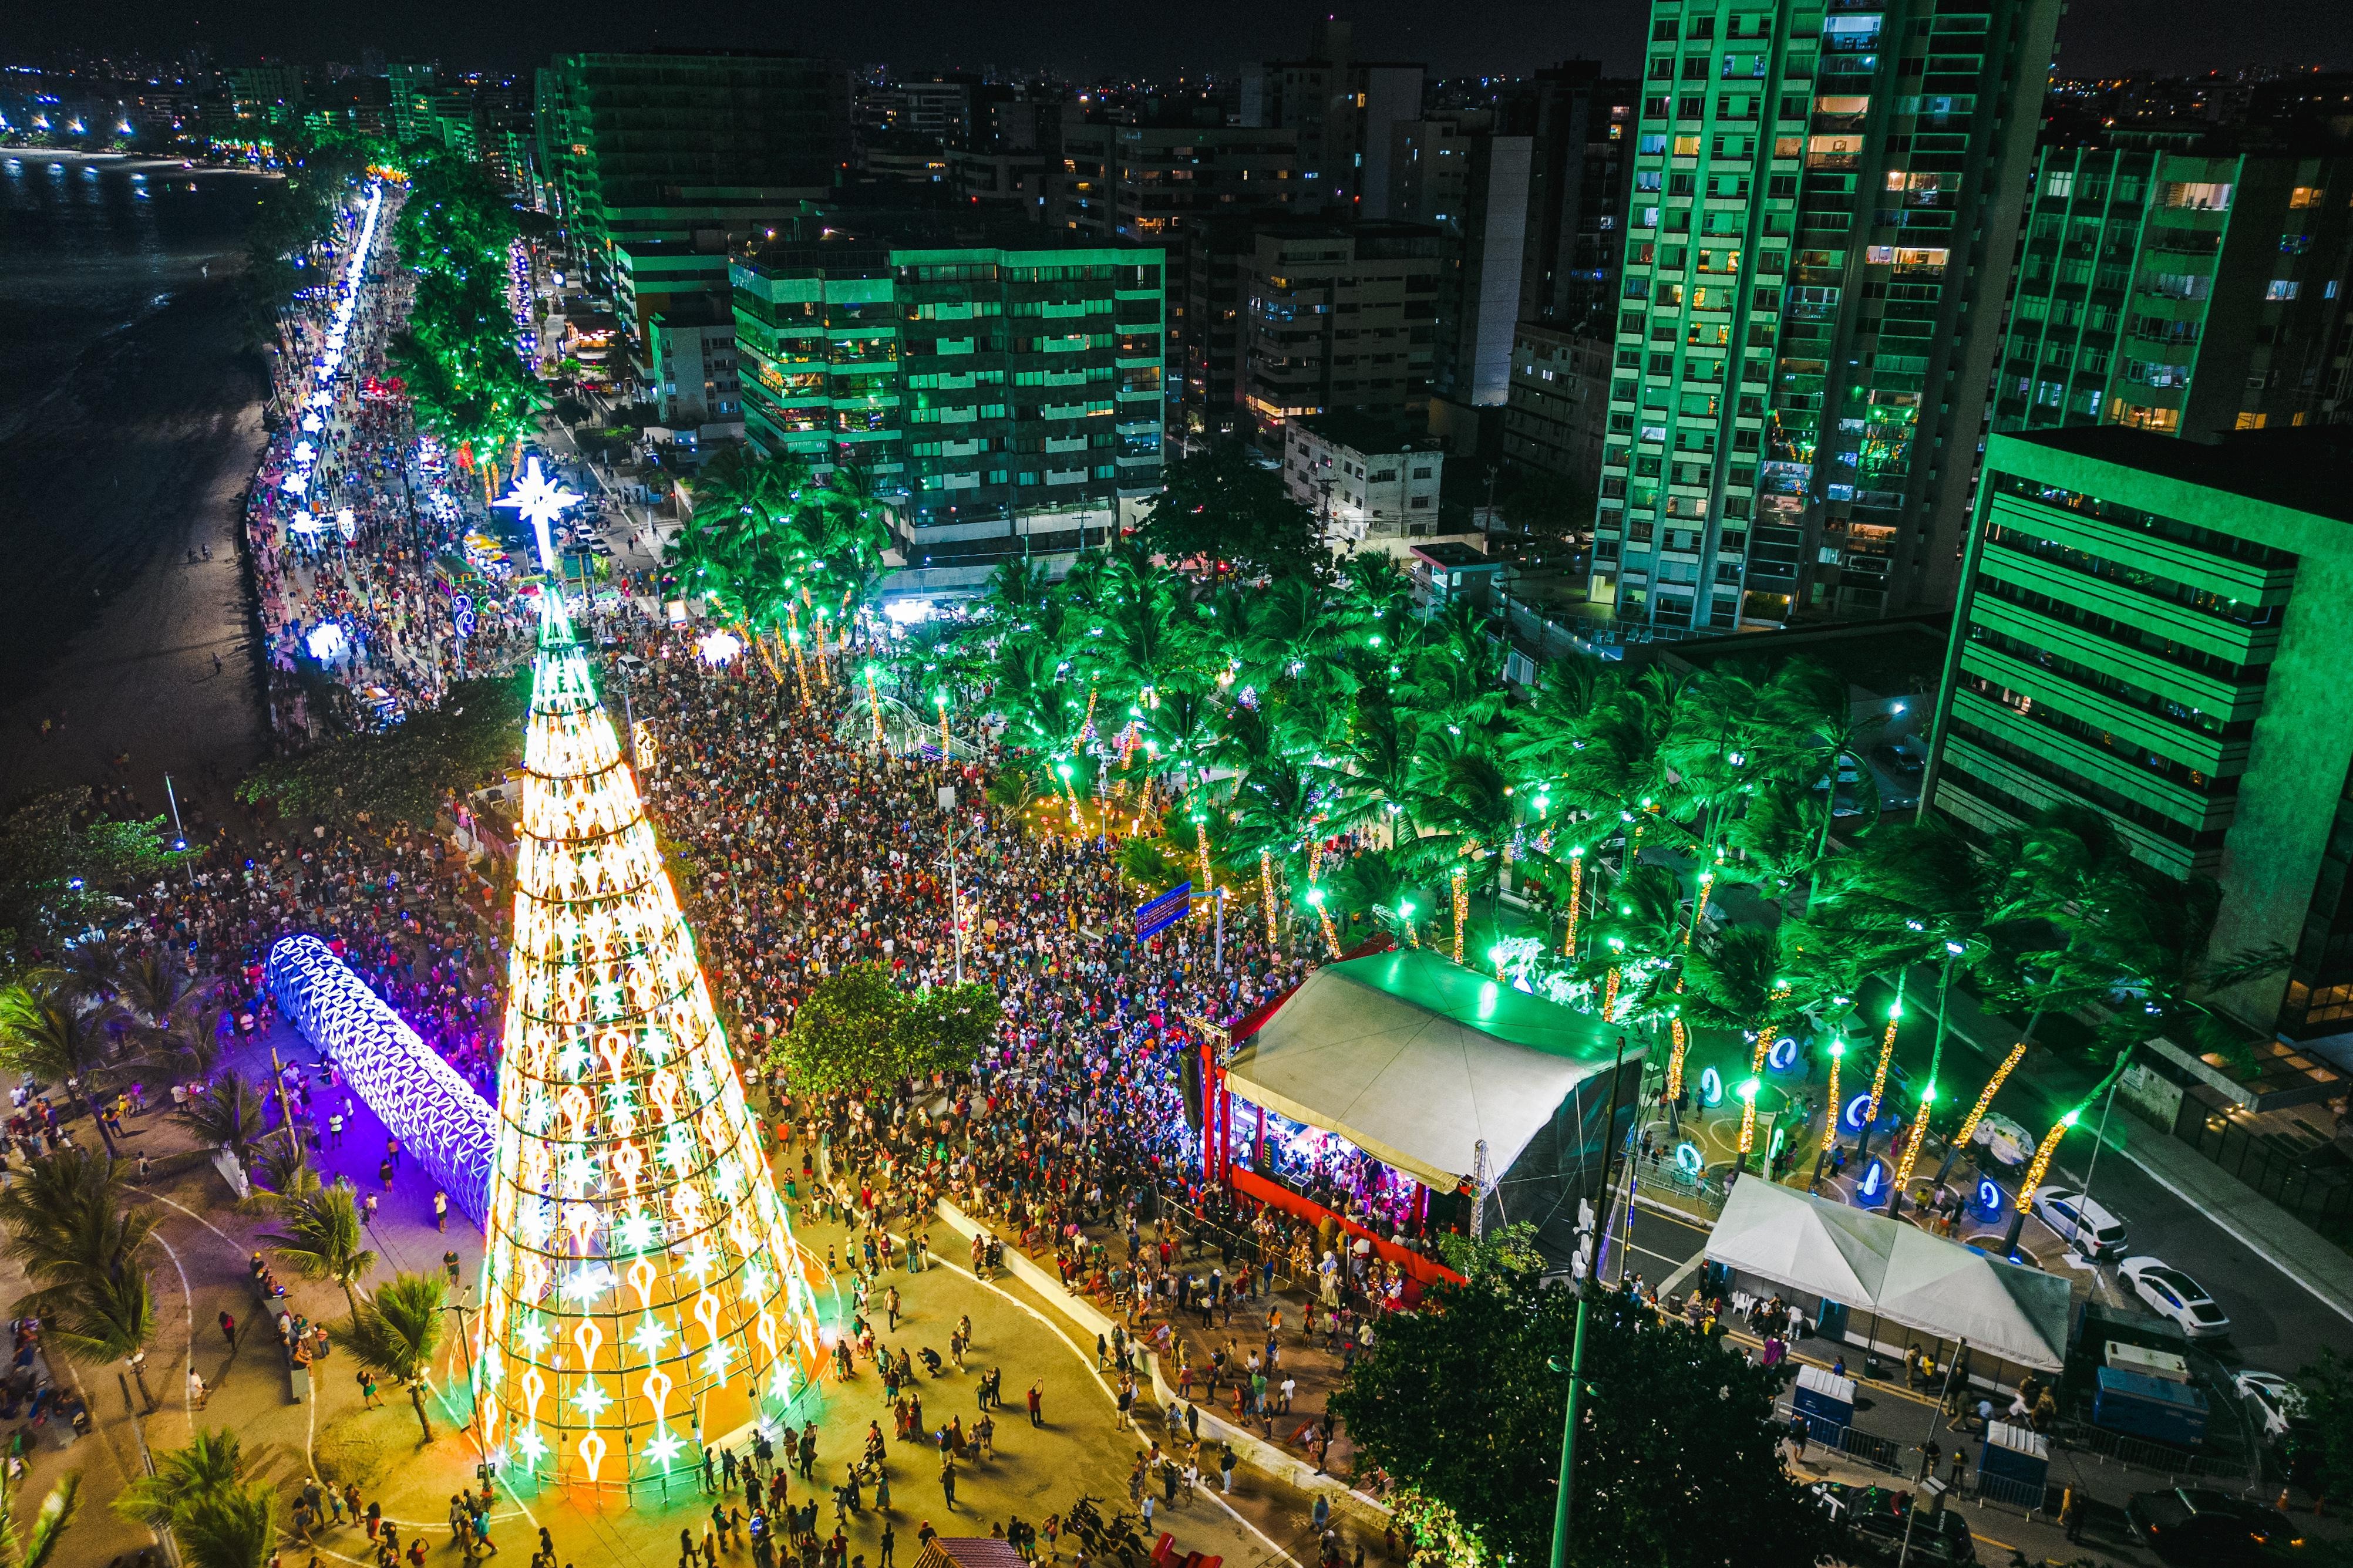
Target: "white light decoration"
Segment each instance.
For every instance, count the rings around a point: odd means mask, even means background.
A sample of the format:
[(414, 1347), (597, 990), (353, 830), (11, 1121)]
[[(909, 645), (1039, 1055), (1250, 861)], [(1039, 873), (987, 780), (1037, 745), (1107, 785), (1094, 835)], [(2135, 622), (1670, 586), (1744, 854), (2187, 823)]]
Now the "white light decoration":
[(525, 743), (512, 952), (484, 1267), (470, 1359), (478, 1436), (511, 1486), (554, 1484), (616, 1491), (683, 1484), (691, 1438), (713, 1440), (754, 1420), (783, 1418), (823, 1367), (818, 1306), (827, 1272), (796, 1242), (632, 773), (557, 594), (545, 592)]
[(322, 663), (332, 662), (343, 655), (349, 647), (348, 640), (340, 625), (334, 622), (322, 622), (315, 626), (306, 634), (305, 642), (312, 657)]
[(324, 519), (320, 514), (305, 512), (291, 518), (287, 525), (290, 531), (305, 540), (314, 540), (323, 531), (326, 525)]
[(347, 507), (339, 510), (335, 516), (336, 528), (346, 542), (352, 542), (356, 536), (356, 520), (353, 509)]
[[(335, 400), (330, 388), (343, 360), (345, 347), (377, 229), (382, 205), (381, 183), (372, 183), (367, 189), (364, 219), (337, 291), (338, 300), (328, 325), (323, 350), (315, 362), (315, 388), (305, 398), (302, 405), (313, 409), (331, 409)], [(298, 499), (308, 494), (311, 475), (322, 453), (311, 441), (299, 440), (290, 453), (290, 469), (280, 481), (280, 490)], [(320, 434), (324, 423), (316, 413), (300, 422), (305, 434)]]
[(715, 667), (723, 667), (742, 653), (744, 645), (738, 636), (723, 629), (718, 629), (705, 634), (696, 640), (697, 652), (702, 659)]
[(491, 503), (496, 507), (513, 510), (534, 530), (542, 569), (552, 575), (560, 573), (550, 535), (550, 526), (558, 516), (586, 497), (565, 489), (560, 482), (543, 474), (537, 456), (528, 458), (525, 469), (508, 494)]
[(484, 1217), (496, 1128), (496, 1114), (476, 1091), (327, 946), (314, 935), (298, 933), (273, 943), (264, 965), (267, 984), (287, 1018), (338, 1067), (358, 1096), (461, 1209), (479, 1222)]

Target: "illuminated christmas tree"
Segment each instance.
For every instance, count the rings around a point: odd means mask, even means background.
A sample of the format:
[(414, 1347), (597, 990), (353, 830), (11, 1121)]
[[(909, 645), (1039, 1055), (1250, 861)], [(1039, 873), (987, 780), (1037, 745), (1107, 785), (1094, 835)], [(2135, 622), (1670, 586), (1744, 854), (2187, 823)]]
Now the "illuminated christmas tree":
[(638, 788), (564, 608), (546, 526), (574, 498), (541, 479), (535, 459), (510, 501), (537, 530), (545, 581), (525, 752), (512, 952), (480, 1312), (472, 1338), (476, 1427), (485, 1450), (512, 1480), (620, 1488), (700, 1465), (700, 1446), (784, 1408), (820, 1366), (816, 1294), (825, 1272), (796, 1244)]

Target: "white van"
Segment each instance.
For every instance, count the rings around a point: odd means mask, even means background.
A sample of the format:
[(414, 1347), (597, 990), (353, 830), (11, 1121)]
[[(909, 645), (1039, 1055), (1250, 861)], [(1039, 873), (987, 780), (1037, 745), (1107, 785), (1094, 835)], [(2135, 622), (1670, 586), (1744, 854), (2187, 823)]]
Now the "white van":
[(2095, 1259), (2120, 1256), (2126, 1242), (2126, 1231), (2120, 1218), (2086, 1195), (2063, 1188), (2046, 1188), (2038, 1193), (2031, 1205), (2034, 1214), (2084, 1257)]

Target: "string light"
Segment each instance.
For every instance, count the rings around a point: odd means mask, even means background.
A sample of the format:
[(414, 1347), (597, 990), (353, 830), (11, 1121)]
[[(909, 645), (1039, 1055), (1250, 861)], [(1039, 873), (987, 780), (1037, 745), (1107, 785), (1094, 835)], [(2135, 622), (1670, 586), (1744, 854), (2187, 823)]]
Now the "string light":
[(1828, 1070), (1826, 1109), (1825, 1141), (1835, 1140), (1840, 1106), (1840, 1070), (1845, 1047), (1842, 1042), (1833, 1040), (1830, 1047), (1831, 1063)]
[(1683, 935), (1683, 945), (1688, 949), (1700, 927), (1715, 877), (1713, 869), (1700, 873), (1694, 913), (1690, 926)]
[(1261, 886), (1261, 899), (1267, 939), (1270, 948), (1273, 947), (1278, 941), (1271, 854), (1266, 848), (1260, 850), (1260, 864)]
[(2039, 1145), (2020, 1188), (2015, 1206), (2018, 1213), (2022, 1215), (2031, 1212), (2032, 1198), (2043, 1179), (2059, 1143), (2067, 1131), (2078, 1123), (2080, 1110), (2070, 1110), (2052, 1127)]
[(1458, 965), (1462, 963), (1469, 909), (1466, 871), (1458, 865), (1451, 871), (1451, 908), (1453, 919), (1452, 959)]
[(1620, 973), (1619, 969), (1613, 966), (1607, 972), (1601, 1016), (1605, 1022), (1612, 1021), (1620, 983)]
[(1864, 1119), (1866, 1132), (1878, 1118), (1902, 1011), (1901, 1002), (1891, 1005), (1873, 1081), (1867, 1113)]
[(1936, 1085), (1931, 1081), (1924, 1087), (1915, 1118), (1894, 1175), (1894, 1190), (1900, 1193), (1912, 1175), (1927, 1131), (1931, 1108), (1936, 1095)]
[(1667, 1072), (1666, 1095), (1670, 1101), (1676, 1100), (1681, 1095), (1688, 1040), (1687, 1030), (1679, 1015), (1671, 1016), (1669, 1022), (1672, 1044)]
[(1758, 1078), (1751, 1077), (1739, 1085), (1736, 1092), (1743, 1104), (1742, 1121), (1738, 1147), (1742, 1171), (1746, 1171), (1746, 1159), (1753, 1150), (1757, 1114), (1756, 1100), (1760, 1085)]
[(1322, 931), (1332, 957), (1336, 960), (1343, 952), (1337, 937), (1334, 922), (1325, 905), (1325, 897), (1322, 889), (1311, 887), (1306, 897), (1318, 914)]
[(668, 1478), (691, 1435), (781, 1417), (818, 1373), (818, 1298), (826, 1272), (795, 1240), (635, 779), (556, 594), (541, 595), (541, 633), (524, 755), (511, 968), (480, 1314), (471, 1330), (471, 1399), (484, 1450), (511, 1481), (619, 1487)]
[(1950, 1145), (1955, 1150), (1966, 1149), (2000, 1088), (2010, 1072), (2021, 1063), (2027, 1049), (2027, 1043), (2022, 1040), (2017, 1044), (1988, 1081), (1968, 1114), (1957, 1131)]
[(1417, 949), (1419, 945), (1413, 921), (1416, 906), (1409, 900), (1400, 901), (1397, 910), (1399, 919), (1402, 923), (1409, 945)]
[(876, 747), (879, 754), (888, 750), (874, 668), (870, 664), (863, 671), (870, 700), (870, 707)]
[(1574, 956), (1580, 915), (1585, 848), (1581, 846), (1570, 849), (1571, 879), (1567, 920), (1563, 952), (1566, 956)]

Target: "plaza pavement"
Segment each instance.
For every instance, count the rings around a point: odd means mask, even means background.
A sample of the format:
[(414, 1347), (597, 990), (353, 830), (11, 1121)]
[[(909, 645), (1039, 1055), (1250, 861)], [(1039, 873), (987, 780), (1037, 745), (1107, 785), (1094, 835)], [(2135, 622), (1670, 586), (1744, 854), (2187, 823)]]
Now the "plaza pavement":
[[(86, 1489), (64, 1561), (94, 1564), (130, 1560), (153, 1538), (104, 1506), (141, 1468), (141, 1439), (157, 1451), (184, 1445), (197, 1426), (237, 1432), (290, 1502), (311, 1475), (338, 1487), (351, 1479), (408, 1534), (420, 1525), (436, 1558), (454, 1563), (446, 1521), (449, 1495), (473, 1481), (474, 1454), (462, 1431), (463, 1413), (427, 1399), (436, 1441), (425, 1446), (406, 1394), (385, 1384), (380, 1409), (364, 1409), (353, 1360), (341, 1345), (315, 1367), (305, 1400), (294, 1403), (272, 1323), (248, 1284), (248, 1261), (270, 1219), (237, 1205), (212, 1162), (156, 1107), (169, 1104), (168, 1083), (150, 1076), (147, 1113), (128, 1121), (124, 1152), (155, 1162), (146, 1190), (163, 1212), (153, 1278), (160, 1327), (145, 1368), (158, 1410), (134, 1419), (122, 1371), (53, 1362), (58, 1383), (85, 1389), (97, 1426), (93, 1436), (62, 1447), (69, 1429), (54, 1420), (34, 1437), (21, 1499), (29, 1506), (67, 1469), (79, 1470)], [(1000, 1366), (1006, 1407), (996, 1412), (996, 1458), (959, 1466), (956, 1509), (944, 1508), (935, 1452), (889, 1445), (898, 1562), (911, 1563), (922, 1521), (947, 1534), (981, 1534), (1018, 1515), (1036, 1526), (1086, 1494), (1124, 1508), (1135, 1456), (1166, 1429), (1153, 1416), (1141, 1433), (1117, 1431), (1112, 1384), (1095, 1370), (1092, 1338), (1054, 1303), (1016, 1281), (978, 1282), (963, 1268), (960, 1240), (943, 1220), (932, 1227), (945, 1261), (918, 1276), (892, 1273), (905, 1312), (887, 1344), (946, 1352), (950, 1325), (968, 1312), (976, 1333), (965, 1372), (922, 1379), (925, 1418), (935, 1428), (958, 1413), (971, 1432), (981, 1372)], [(686, 1483), (670, 1507), (623, 1508), (617, 1500), (501, 1491), (491, 1538), (521, 1563), (544, 1524), (567, 1564), (675, 1565), (681, 1526), (701, 1537), (712, 1499)], [(377, 1175), (387, 1134), (362, 1105), (319, 1162), (323, 1179), (344, 1175), (380, 1202), (369, 1232), (379, 1281), (395, 1270), (439, 1271), (445, 1248), (459, 1252), (461, 1279), (470, 1285), (480, 1264), (481, 1236), (455, 1208), (447, 1232), (434, 1228), (431, 1182), (406, 1157), (386, 1193)], [(1204, 1496), (1160, 1508), (1155, 1529), (1173, 1531), (1178, 1549), (1221, 1556), (1233, 1568), (1315, 1557), (1309, 1499), (1296, 1489), (1243, 1467), (1230, 1505)], [(819, 1425), (817, 1482), (829, 1493), (861, 1450), (870, 1419), (892, 1430), (876, 1374), (864, 1366), (849, 1384), (827, 1383), (802, 1400)], [(284, 1543), (287, 1563), (374, 1563), (364, 1531), (349, 1525)], [(300, 1279), (273, 1260), (293, 1310), (335, 1327), (349, 1310), (333, 1285)], [(317, 1054), (283, 1025), (230, 1059), (242, 1073), (266, 1081), (269, 1048), (311, 1068)], [(870, 1507), (846, 1525), (851, 1552), (877, 1565), (882, 1521)], [(459, 1383), (459, 1313), (453, 1309), (438, 1386)], [(819, 1225), (797, 1232), (819, 1252), (848, 1238), (840, 1228)], [(1041, 1384), (1045, 1426), (1029, 1426), (1023, 1395), (1033, 1382)], [(185, 1381), (190, 1360), (210, 1391), (200, 1411)], [(342, 1097), (314, 1090), (313, 1110), (321, 1121)], [(1205, 1492), (1216, 1485), (1215, 1445), (1204, 1448)], [(238, 1320), (235, 1348), (216, 1323), (224, 1309)], [(13, 1268), (0, 1274), (0, 1290), (21, 1291)], [(835, 1514), (828, 1495), (818, 1528), (829, 1533)], [(809, 1487), (794, 1478), (792, 1500), (806, 1502)], [(1373, 1562), (1381, 1557), (1377, 1528), (1368, 1532)], [(95, 1137), (85, 1120), (76, 1142)], [(722, 1555), (750, 1562), (744, 1547)]]

